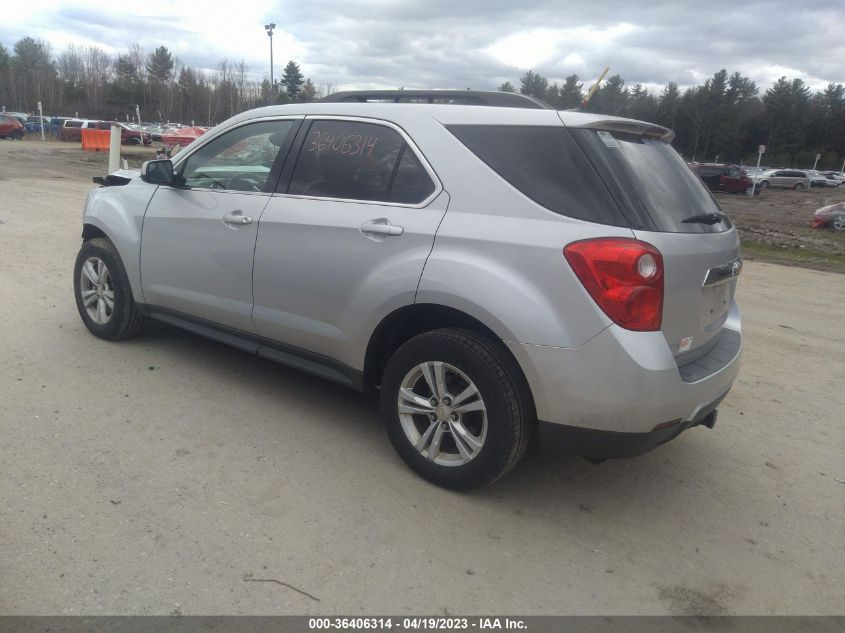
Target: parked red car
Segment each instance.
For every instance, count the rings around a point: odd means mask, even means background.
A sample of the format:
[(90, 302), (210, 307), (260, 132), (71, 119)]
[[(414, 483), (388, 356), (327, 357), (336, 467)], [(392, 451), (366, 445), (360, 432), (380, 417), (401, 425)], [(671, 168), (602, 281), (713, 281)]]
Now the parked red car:
[(0, 137), (16, 139), (21, 139), (24, 135), (24, 127), (15, 117), (5, 114), (0, 114)]
[(710, 190), (735, 194), (746, 194), (755, 186), (753, 181), (742, 168), (736, 165), (708, 163), (690, 163), (690, 167), (701, 179)]
[(176, 146), (185, 147), (208, 131), (209, 128), (194, 126), (196, 127), (184, 127), (162, 134), (161, 141), (167, 149), (171, 149)]
[(845, 203), (840, 202), (820, 208), (815, 211), (811, 224), (812, 228), (816, 228), (829, 227), (839, 231), (845, 230)]

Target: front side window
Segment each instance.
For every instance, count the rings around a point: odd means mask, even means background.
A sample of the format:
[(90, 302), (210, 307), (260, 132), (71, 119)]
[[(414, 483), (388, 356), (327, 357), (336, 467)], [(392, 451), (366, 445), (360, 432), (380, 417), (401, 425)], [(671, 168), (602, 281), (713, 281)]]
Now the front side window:
[(289, 194), (341, 199), (418, 204), (434, 193), (435, 185), (412, 150), (397, 131), (382, 125), (352, 121), (317, 120), (312, 124), (304, 143), (288, 190)]
[(270, 172), (280, 151), (286, 152), (290, 144), (290, 135), (296, 120), (279, 120), (258, 122), (241, 126), (223, 134), (190, 155), (183, 164), (181, 173), (187, 187), (201, 189), (216, 189), (255, 192), (264, 192)]

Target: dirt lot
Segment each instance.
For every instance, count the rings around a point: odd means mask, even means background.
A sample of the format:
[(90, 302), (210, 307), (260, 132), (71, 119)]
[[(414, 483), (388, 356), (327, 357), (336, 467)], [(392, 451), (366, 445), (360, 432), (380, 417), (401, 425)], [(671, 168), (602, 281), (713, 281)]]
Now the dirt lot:
[(716, 194), (718, 200), (739, 229), (743, 244), (744, 256), (748, 259), (787, 263), (822, 270), (845, 272), (845, 232), (829, 229), (811, 229), (810, 224), (814, 211), (821, 207), (840, 202), (845, 202), (845, 185), (837, 188), (814, 188), (801, 192), (791, 190), (771, 189), (753, 198), (741, 195)]
[(472, 494), (452, 494), (419, 480), (395, 456), (380, 427), (374, 400), (192, 335), (167, 328), (130, 342), (109, 344), (86, 333), (73, 305), (71, 268), (78, 245), (83, 199), (104, 158), (66, 147), (0, 141), (0, 471), (0, 614), (279, 614), (283, 613), (758, 614), (841, 614), (845, 609), (845, 340), (842, 333), (845, 275), (749, 262), (739, 285), (747, 345), (739, 381), (723, 405), (716, 430), (695, 429), (644, 457), (593, 466), (581, 459), (532, 456), (498, 485)]

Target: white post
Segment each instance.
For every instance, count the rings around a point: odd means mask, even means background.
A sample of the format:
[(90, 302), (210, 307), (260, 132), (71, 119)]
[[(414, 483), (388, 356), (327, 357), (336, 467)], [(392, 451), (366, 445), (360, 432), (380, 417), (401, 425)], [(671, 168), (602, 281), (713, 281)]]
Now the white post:
[(812, 170), (815, 171), (816, 169), (817, 164), (822, 154), (818, 153), (816, 155), (814, 164)]
[(139, 107), (136, 103), (136, 115), (138, 120), (138, 124), (140, 128), (141, 122), (141, 118), (139, 108)]
[(120, 167), (121, 128), (113, 125), (111, 128), (110, 139), (109, 162), (108, 173), (110, 174), (116, 172)]
[(758, 145), (758, 158), (754, 177), (752, 180), (752, 186), (750, 190), (749, 195), (753, 197), (755, 189), (757, 184), (757, 180), (759, 177), (759, 172), (761, 161), (761, 157), (765, 150), (765, 145)]
[(840, 172), (841, 173), (845, 172), (845, 160), (843, 160), (843, 164), (841, 169)]
[(41, 136), (42, 142), (46, 141), (45, 140), (44, 127), (44, 119), (43, 114), (42, 105), (41, 101), (38, 101), (38, 108), (40, 120)]

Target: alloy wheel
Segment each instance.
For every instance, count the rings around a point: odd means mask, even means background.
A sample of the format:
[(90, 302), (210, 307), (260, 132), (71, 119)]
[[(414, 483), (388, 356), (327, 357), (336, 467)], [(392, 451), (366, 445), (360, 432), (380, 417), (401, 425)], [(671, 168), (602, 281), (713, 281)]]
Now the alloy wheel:
[(469, 377), (456, 367), (447, 363), (436, 361), (428, 361), (413, 367), (405, 376), (401, 383), (398, 395), (398, 409), (400, 422), (407, 439), (423, 457), (441, 466), (462, 466), (476, 457), (482, 449), (487, 437), (488, 424), (486, 407), (478, 389)]
[(86, 260), (81, 269), (79, 286), (82, 302), (89, 317), (98, 325), (105, 325), (111, 319), (114, 309), (114, 288), (110, 272), (104, 261), (97, 257), (91, 257)]

